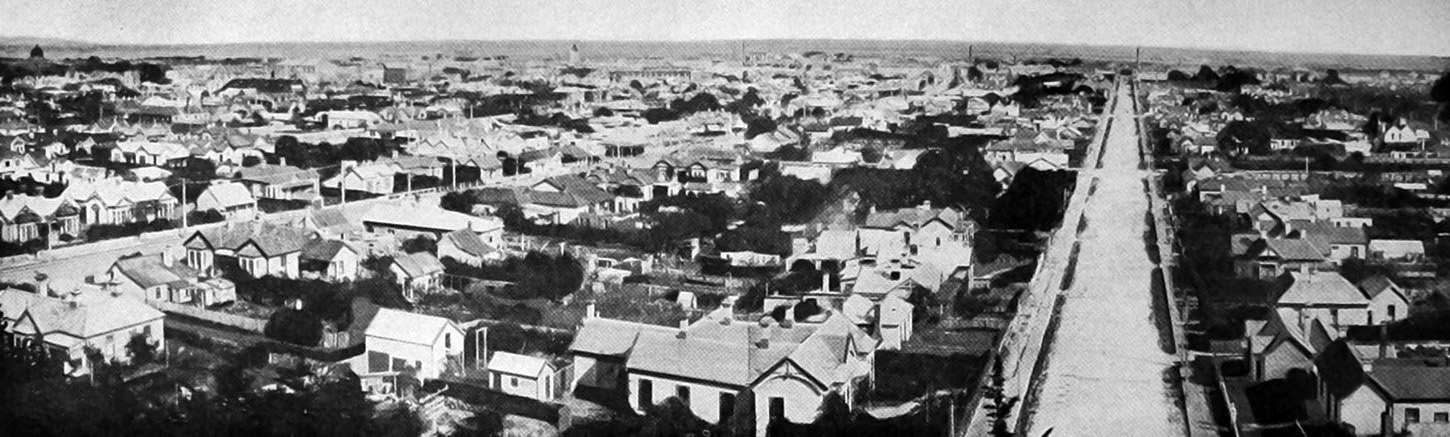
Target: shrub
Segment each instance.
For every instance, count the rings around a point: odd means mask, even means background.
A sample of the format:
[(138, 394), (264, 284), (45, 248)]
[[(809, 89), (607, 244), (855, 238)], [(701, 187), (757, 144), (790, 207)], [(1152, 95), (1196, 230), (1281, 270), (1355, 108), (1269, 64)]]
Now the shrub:
[(315, 315), (308, 312), (289, 309), (275, 311), (264, 329), (264, 334), (269, 338), (298, 345), (312, 347), (317, 346), (322, 339), (323, 329), (321, 320)]

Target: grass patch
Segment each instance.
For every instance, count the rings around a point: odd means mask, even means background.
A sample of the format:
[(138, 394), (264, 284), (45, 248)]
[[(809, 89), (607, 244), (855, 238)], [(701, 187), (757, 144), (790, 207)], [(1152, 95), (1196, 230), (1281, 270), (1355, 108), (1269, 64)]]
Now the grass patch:
[(1069, 258), (1068, 264), (1060, 285), (1060, 289), (1065, 291), (1071, 287), (1075, 276), (1075, 272), (1081, 247), (1081, 242), (1075, 242)]
[(1145, 213), (1145, 229), (1143, 238), (1145, 245), (1145, 250), (1149, 259), (1153, 264), (1157, 265), (1161, 264), (1161, 255), (1154, 217), (1151, 212)]
[(1159, 347), (1166, 353), (1172, 354), (1176, 353), (1176, 346), (1173, 334), (1173, 328), (1164, 274), (1161, 267), (1155, 267), (1151, 273), (1150, 290), (1152, 294), (1152, 321), (1158, 332)]
[(1030, 423), (1036, 409), (1037, 400), (1040, 394), (1042, 385), (1042, 378), (1048, 365), (1051, 348), (1055, 339), (1055, 333), (1059, 326), (1060, 312), (1067, 297), (1059, 295), (1054, 303), (1047, 330), (1043, 340), (1043, 346), (1039, 356), (1035, 358), (1036, 364), (1027, 393), (1023, 394), (1021, 401), (1022, 406), (1015, 429), (1019, 431), (1026, 431), (1026, 426)]

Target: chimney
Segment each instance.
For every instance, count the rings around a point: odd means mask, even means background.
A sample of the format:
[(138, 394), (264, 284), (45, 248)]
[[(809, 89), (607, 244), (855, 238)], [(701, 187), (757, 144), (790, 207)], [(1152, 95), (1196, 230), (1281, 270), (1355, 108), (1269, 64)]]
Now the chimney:
[(1307, 264), (1302, 264), (1300, 267), (1300, 273), (1307, 275), (1313, 275), (1314, 273), (1311, 265)]
[(1388, 356), (1388, 324), (1380, 324), (1379, 330), (1378, 358), (1387, 358)]
[(175, 263), (175, 259), (173, 253), (169, 250), (163, 250), (161, 253), (161, 260), (163, 265), (167, 267), (173, 267)]
[(932, 209), (932, 202), (929, 200), (925, 200), (919, 207), (919, 208), (924, 210), (928, 210)]
[(769, 346), (769, 342), (768, 338), (761, 338), (756, 342), (756, 346), (760, 349), (767, 349)]
[(279, 166), (286, 166), (287, 164), (286, 158), (284, 157), (278, 157), (279, 162)]
[(686, 339), (686, 330), (689, 325), (688, 319), (682, 319), (679, 323), (679, 327), (676, 336), (679, 339)]
[(584, 318), (587, 319), (598, 318), (596, 304), (591, 302), (591, 303), (587, 304), (585, 311)]
[(50, 285), (49, 279), (47, 275), (37, 270), (34, 276), (37, 294), (48, 295), (53, 295)]

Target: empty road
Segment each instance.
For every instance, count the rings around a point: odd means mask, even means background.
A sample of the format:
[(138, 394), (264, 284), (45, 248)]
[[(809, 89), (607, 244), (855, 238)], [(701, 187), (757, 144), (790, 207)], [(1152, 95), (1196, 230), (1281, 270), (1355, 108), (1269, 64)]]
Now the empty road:
[(1138, 169), (1141, 159), (1134, 125), (1135, 105), (1126, 85), (1118, 87), (1117, 103), (1112, 110), (1112, 125), (1104, 141), (1100, 168), (1093, 169), (1092, 155), (1084, 166), (1097, 188), (1079, 185), (1077, 190), (1091, 190), (1081, 213), (1086, 225), (1076, 237), (1081, 247), (1075, 267), (1064, 267), (1073, 278), (1065, 291), (1058, 324), (1050, 338), (1034, 404), (1029, 406), (1026, 436), (1041, 436), (1050, 429), (1052, 437), (1073, 436), (1178, 436), (1183, 434), (1182, 415), (1170, 397), (1172, 386), (1163, 379), (1176, 357), (1160, 348), (1160, 336), (1153, 320), (1151, 273), (1155, 266), (1145, 252), (1145, 216), (1149, 207), (1144, 181), (1149, 172)]

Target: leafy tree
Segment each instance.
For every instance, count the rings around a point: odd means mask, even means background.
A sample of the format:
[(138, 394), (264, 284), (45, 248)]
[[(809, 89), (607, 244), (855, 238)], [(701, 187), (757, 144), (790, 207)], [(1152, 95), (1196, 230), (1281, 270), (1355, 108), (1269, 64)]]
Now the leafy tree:
[(436, 253), (437, 249), (437, 241), (425, 235), (420, 235), (406, 240), (401, 243), (401, 249), (406, 253), (411, 254), (423, 252), (424, 253)]
[(473, 206), (477, 203), (475, 197), (468, 192), (463, 192), (453, 191), (443, 195), (440, 201), (440, 207), (443, 209), (467, 214), (471, 214)]
[(316, 315), (306, 312), (286, 308), (275, 311), (264, 328), (264, 333), (267, 337), (286, 342), (310, 347), (318, 345), (322, 339), (323, 331), (321, 320)]
[(126, 349), (132, 358), (134, 363), (141, 364), (154, 362), (158, 354), (156, 346), (151, 344), (148, 337), (144, 335), (137, 334), (132, 336), (130, 340), (126, 343)]
[(1450, 122), (1450, 70), (1441, 75), (1439, 79), (1435, 81), (1431, 88), (1430, 94), (1430, 98), (1441, 106), (1435, 120), (1442, 122)]
[(788, 223), (800, 223), (812, 219), (830, 199), (828, 189), (820, 183), (800, 179), (793, 176), (773, 175), (759, 182), (752, 187), (749, 197), (753, 200), (761, 202), (777, 216)]
[(1202, 65), (1193, 79), (1196, 81), (1212, 84), (1217, 83), (1220, 78), (1218, 74), (1208, 65)]
[(1005, 390), (1005, 378), (1001, 360), (994, 360), (989, 380), (982, 388), (985, 402), (983, 408), (987, 410), (987, 417), (992, 420), (989, 434), (994, 437), (1011, 437), (1015, 435), (1009, 428), (1009, 423), (1012, 409), (1019, 400), (1017, 396), (1007, 396)]

